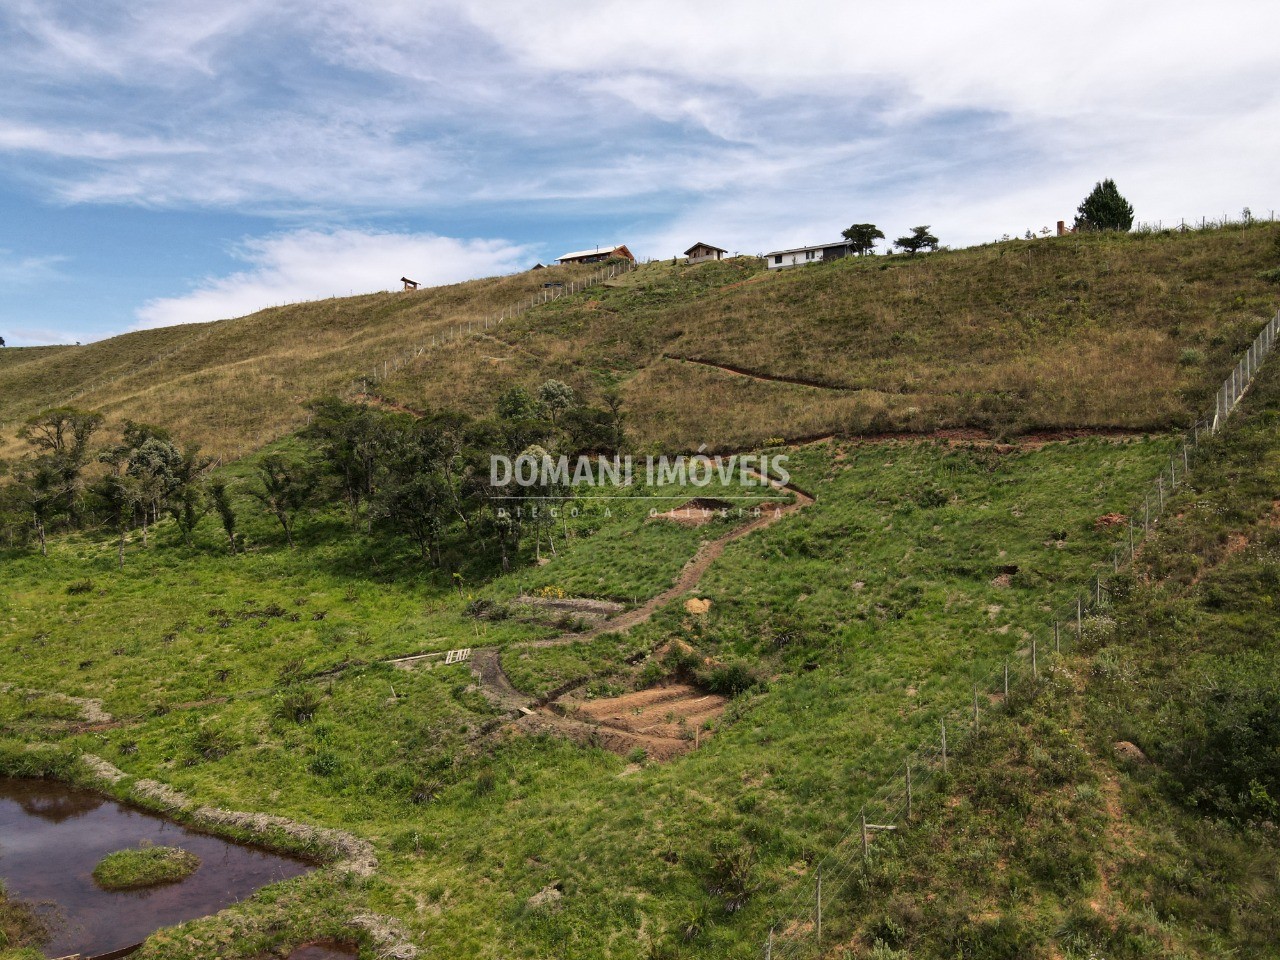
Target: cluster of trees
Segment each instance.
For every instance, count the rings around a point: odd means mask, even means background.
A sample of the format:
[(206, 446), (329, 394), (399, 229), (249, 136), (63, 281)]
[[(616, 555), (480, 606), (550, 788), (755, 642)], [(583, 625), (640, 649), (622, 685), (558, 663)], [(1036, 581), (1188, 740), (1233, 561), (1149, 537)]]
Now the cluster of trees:
[[(1114, 181), (1108, 178), (1098, 182), (1078, 208), (1074, 226), (1077, 231), (1093, 231), (1106, 230), (1129, 231), (1133, 224), (1133, 207), (1120, 193)], [(877, 241), (886, 239), (885, 235), (874, 223), (855, 223), (841, 233), (851, 248), (859, 257), (873, 252)], [(893, 245), (910, 254), (923, 250), (937, 250), (939, 239), (931, 233), (929, 224), (911, 228), (911, 233), (896, 239)], [(1029, 229), (1024, 236), (1032, 240), (1033, 234)], [(1048, 227), (1040, 232), (1048, 234)]]
[(539, 556), (544, 542), (555, 552), (555, 524), (565, 522), (561, 508), (573, 495), (568, 485), (493, 483), (490, 458), (589, 453), (617, 453), (625, 441), (620, 399), (615, 393), (606, 394), (601, 408), (583, 404), (569, 385), (550, 379), (533, 392), (517, 385), (499, 396), (491, 416), (478, 418), (452, 411), (417, 416), (326, 398), (312, 404), (313, 420), (305, 433), (311, 453), (290, 463), (282, 458), (263, 458), (261, 490), (256, 493), (291, 540), (291, 518), (307, 506), (310, 497), (342, 506), (356, 529), (407, 538), (434, 567), (452, 566), (446, 554), (451, 547), (463, 546), (467, 552), (489, 549), (506, 571), (528, 541)]
[(127, 532), (141, 527), (145, 543), (150, 526), (164, 517), (172, 517), (188, 544), (195, 526), (209, 509), (202, 482), (211, 462), (195, 445), (180, 449), (167, 430), (127, 420), (119, 443), (102, 448), (92, 442), (105, 423), (100, 414), (63, 406), (45, 412), (25, 423), (18, 435), (31, 447), (31, 453), (10, 466), (11, 479), (0, 491), (0, 515), (5, 518), (10, 541), (26, 533), (47, 554), (47, 535), (54, 530), (104, 526), (118, 533), (121, 564)]
[[(877, 240), (885, 240), (885, 235), (875, 224), (861, 223), (852, 225), (841, 233), (848, 242), (850, 247), (859, 257), (873, 252)], [(911, 228), (911, 233), (896, 240), (893, 244), (911, 255), (923, 249), (936, 250), (939, 244), (938, 238), (931, 233), (928, 224)]]
[(32, 542), (45, 554), (50, 531), (97, 528), (115, 533), (122, 567), (129, 533), (140, 529), (144, 547), (152, 524), (170, 518), (188, 547), (199, 524), (210, 514), (217, 516), (231, 554), (243, 548), (236, 505), (248, 500), (279, 525), (287, 545), (295, 546), (298, 518), (315, 509), (340, 508), (354, 528), (368, 535), (407, 538), (434, 567), (448, 566), (451, 547), (471, 554), (487, 548), (506, 569), (530, 541), (536, 555), (545, 543), (554, 553), (558, 508), (573, 495), (567, 486), (492, 485), (489, 458), (617, 452), (625, 441), (620, 399), (606, 393), (603, 406), (584, 405), (569, 385), (551, 379), (534, 391), (515, 386), (500, 396), (490, 417), (444, 412), (415, 415), (327, 398), (311, 403), (312, 421), (289, 451), (262, 454), (234, 500), (227, 477), (211, 472), (212, 461), (195, 446), (179, 447), (167, 430), (126, 420), (119, 443), (94, 445), (104, 420), (99, 414), (68, 408), (52, 409), (31, 420), (19, 434), (33, 449), (7, 469), (10, 475), (0, 490), (0, 516), (10, 541)]

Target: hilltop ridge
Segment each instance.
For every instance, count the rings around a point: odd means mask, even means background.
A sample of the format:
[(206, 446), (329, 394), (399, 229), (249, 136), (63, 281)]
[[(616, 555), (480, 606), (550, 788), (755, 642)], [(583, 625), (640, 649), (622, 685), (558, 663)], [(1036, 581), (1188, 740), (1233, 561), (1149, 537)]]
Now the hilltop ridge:
[[(1008, 242), (926, 255), (853, 258), (787, 271), (768, 271), (753, 257), (691, 265), (652, 262), (616, 280), (538, 307), (500, 326), (425, 352), (375, 385), (376, 396), (404, 406), (488, 410), (504, 385), (561, 378), (589, 397), (614, 388), (622, 394), (634, 439), (642, 444), (727, 449), (820, 435), (973, 428), (1000, 433), (1071, 428), (1157, 430), (1181, 423), (1228, 369), (1232, 357), (1277, 308), (1276, 288), (1257, 275), (1279, 261), (1274, 223), (1202, 231), (1083, 236)], [(164, 425), (224, 456), (252, 450), (305, 422), (304, 402), (322, 393), (352, 393), (369, 370), (460, 324), (488, 317), (554, 283), (588, 276), (590, 267), (559, 267), (407, 293), (383, 293), (287, 305), (229, 321), (135, 332), (78, 348), (45, 348), (0, 362), (0, 428), (11, 450), (17, 425), (44, 407), (68, 404)]]

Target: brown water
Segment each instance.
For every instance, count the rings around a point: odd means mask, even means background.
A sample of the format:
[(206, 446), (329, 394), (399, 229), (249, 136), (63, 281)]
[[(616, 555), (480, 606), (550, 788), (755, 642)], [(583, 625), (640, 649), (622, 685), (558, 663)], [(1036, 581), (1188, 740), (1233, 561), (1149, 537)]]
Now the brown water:
[[(57, 782), (0, 778), (0, 876), (6, 883), (11, 898), (34, 904), (54, 925), (54, 936), (43, 948), (52, 957), (79, 952), (90, 956), (138, 943), (156, 929), (217, 912), (267, 884), (302, 874), (313, 867), (306, 862), (193, 831), (160, 817)], [(184, 848), (200, 857), (202, 865), (189, 877), (178, 883), (131, 891), (103, 891), (94, 882), (90, 873), (104, 855), (119, 849), (138, 846), (141, 841)]]

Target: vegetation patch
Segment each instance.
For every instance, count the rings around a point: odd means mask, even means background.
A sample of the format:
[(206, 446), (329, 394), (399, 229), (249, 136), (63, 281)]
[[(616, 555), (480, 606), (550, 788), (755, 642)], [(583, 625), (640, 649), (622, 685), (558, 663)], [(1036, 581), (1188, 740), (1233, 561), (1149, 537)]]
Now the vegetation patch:
[(164, 846), (142, 846), (113, 852), (102, 859), (93, 870), (93, 878), (98, 885), (109, 890), (123, 890), (141, 888), (183, 881), (200, 867), (200, 859), (194, 854), (180, 848)]

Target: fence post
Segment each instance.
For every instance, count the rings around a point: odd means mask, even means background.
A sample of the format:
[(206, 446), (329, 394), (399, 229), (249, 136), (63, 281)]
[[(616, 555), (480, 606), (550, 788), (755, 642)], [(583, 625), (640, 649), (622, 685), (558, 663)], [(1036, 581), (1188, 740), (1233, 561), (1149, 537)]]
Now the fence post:
[(1038, 670), (1037, 647), (1037, 641), (1033, 634), (1031, 648), (1033, 672), (1033, 679), (1038, 680)]
[(1149, 505), (1149, 497), (1145, 497), (1143, 506), (1144, 510), (1144, 533), (1149, 531), (1150, 514)]
[(1055, 653), (1060, 653), (1060, 622), (1055, 619), (1053, 623), (1053, 630)]
[(1159, 506), (1160, 511), (1162, 514), (1164, 507), (1164, 485), (1163, 476), (1162, 472), (1157, 481)]
[(944, 775), (947, 771), (947, 746), (946, 735), (945, 718), (941, 722), (941, 736), (942, 758), (942, 766)]
[[(816, 898), (816, 926), (817, 942), (819, 949), (821, 948), (822, 936), (822, 870), (820, 862), (817, 869)], [(864, 833), (864, 850), (865, 848), (865, 814), (863, 815)]]
[(869, 856), (869, 848), (868, 835), (865, 812), (864, 808), (860, 815), (861, 825), (861, 838), (863, 858), (865, 861)]
[(1003, 685), (1004, 697), (1007, 703), (1009, 692), (1008, 665), (1007, 657), (1003, 666)]
[(1082, 617), (1083, 605), (1082, 598), (1077, 594), (1076, 603), (1076, 615), (1077, 637), (1078, 641), (1082, 639)]
[(1182, 448), (1182, 452), (1184, 467), (1184, 476), (1189, 473), (1189, 458), (1188, 447), (1184, 440)]
[(980, 722), (979, 713), (979, 692), (978, 685), (975, 684), (974, 689), (974, 728), (976, 733), (979, 729)]
[(772, 960), (772, 954), (774, 934), (774, 928), (771, 927), (769, 931), (766, 943), (765, 960)]
[(912, 793), (911, 767), (909, 761), (906, 764), (906, 772), (905, 776), (906, 782), (906, 818), (909, 822), (912, 812), (912, 802), (913, 798)]

